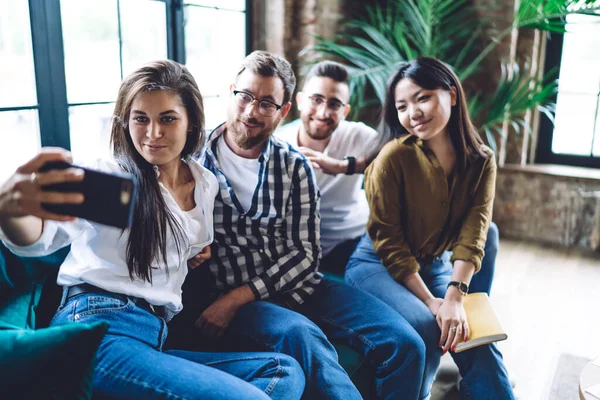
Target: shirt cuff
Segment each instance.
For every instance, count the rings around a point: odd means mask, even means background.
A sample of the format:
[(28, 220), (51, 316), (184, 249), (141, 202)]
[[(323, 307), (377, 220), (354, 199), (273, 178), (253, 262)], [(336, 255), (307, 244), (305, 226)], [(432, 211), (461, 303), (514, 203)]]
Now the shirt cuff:
[(267, 283), (260, 275), (253, 278), (253, 279), (248, 282), (250, 288), (254, 294), (257, 300), (263, 300), (269, 298), (269, 291), (267, 287)]
[(481, 263), (483, 256), (483, 251), (478, 250), (461, 244), (456, 244), (452, 250), (453, 253), (451, 259), (452, 264), (457, 260), (472, 262), (475, 266), (475, 273), (481, 269)]
[(420, 266), (415, 257), (411, 257), (393, 264), (387, 268), (389, 272), (392, 277), (396, 282), (400, 282), (407, 276), (411, 274), (416, 273), (420, 270)]

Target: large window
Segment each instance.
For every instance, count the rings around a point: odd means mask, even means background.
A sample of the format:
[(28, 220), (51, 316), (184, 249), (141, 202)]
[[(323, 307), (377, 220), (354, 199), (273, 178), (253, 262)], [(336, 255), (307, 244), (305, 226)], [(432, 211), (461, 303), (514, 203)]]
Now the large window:
[(29, 20), (29, 7), (26, 1), (15, 2), (7, 0), (0, 0), (0, 161), (0, 180), (22, 163), (33, 156), (40, 148), (38, 103), (36, 91), (31, 32)]
[(166, 19), (166, 8), (163, 2), (151, 0), (109, 0), (97, 1), (61, 0), (60, 2), (70, 134), (71, 149), (75, 157), (82, 159), (91, 159), (108, 154), (109, 132), (114, 101), (121, 79), (137, 67), (150, 60), (167, 58)]
[[(204, 98), (207, 128), (214, 128), (226, 119), (226, 102), (229, 85), (234, 77), (245, 54), (246, 48), (246, 43), (243, 39), (246, 31), (245, 1), (231, 1), (214, 0), (210, 1), (190, 0), (184, 0), (186, 64), (196, 79)], [(225, 81), (214, 77), (225, 76)]]
[(72, 150), (76, 160), (85, 161), (107, 155), (109, 150), (109, 133), (114, 103), (121, 80), (137, 67), (150, 60), (170, 58), (187, 65), (197, 81), (205, 100), (207, 128), (213, 128), (225, 119), (226, 109), (224, 102), (235, 71), (249, 49), (247, 30), (248, 18), (246, 11), (248, 0), (172, 0), (0, 0), (0, 120), (0, 158), (0, 181), (4, 180), (17, 166), (37, 152), (42, 145), (61, 146)]
[(556, 112), (554, 126), (544, 117), (541, 125), (537, 161), (541, 163), (557, 163), (600, 168), (600, 16), (582, 15), (569, 15), (567, 19), (567, 32), (563, 35), (552, 35), (548, 43), (546, 70), (559, 65), (559, 88), (556, 100)]

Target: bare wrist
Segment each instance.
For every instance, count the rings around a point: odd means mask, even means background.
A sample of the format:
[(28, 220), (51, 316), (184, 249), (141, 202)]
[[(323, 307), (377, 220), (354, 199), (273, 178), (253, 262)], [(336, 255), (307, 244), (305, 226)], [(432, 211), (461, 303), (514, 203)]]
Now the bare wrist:
[(254, 295), (252, 291), (248, 285), (244, 285), (232, 291), (226, 295), (234, 305), (238, 308), (246, 304), (251, 302), (255, 299)]
[(429, 305), (433, 300), (435, 300), (435, 297), (433, 296), (430, 297), (425, 299), (424, 302), (426, 306), (430, 306)]
[(349, 161), (346, 159), (339, 161), (339, 165), (338, 174), (344, 174), (347, 172), (349, 165)]

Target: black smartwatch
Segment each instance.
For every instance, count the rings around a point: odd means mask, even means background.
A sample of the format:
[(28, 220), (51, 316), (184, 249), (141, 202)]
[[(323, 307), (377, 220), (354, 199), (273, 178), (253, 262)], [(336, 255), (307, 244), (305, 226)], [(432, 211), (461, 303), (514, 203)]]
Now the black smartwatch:
[(355, 173), (356, 167), (356, 158), (353, 156), (346, 156), (344, 159), (348, 161), (348, 165), (347, 169), (345, 173), (347, 175), (352, 175)]
[(466, 283), (457, 281), (450, 281), (448, 284), (447, 288), (449, 288), (451, 286), (455, 286), (463, 296), (468, 294), (469, 287)]

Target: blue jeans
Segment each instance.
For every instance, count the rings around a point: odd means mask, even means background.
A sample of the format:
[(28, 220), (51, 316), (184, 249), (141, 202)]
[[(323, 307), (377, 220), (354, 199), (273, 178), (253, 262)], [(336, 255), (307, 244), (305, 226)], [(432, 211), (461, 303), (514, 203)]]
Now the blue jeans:
[[(434, 317), (424, 303), (404, 286), (396, 282), (390, 275), (374, 251), (370, 237), (365, 234), (350, 259), (346, 271), (345, 278), (348, 283), (376, 296), (394, 309), (413, 326), (426, 344), (426, 361), (421, 396), (426, 397), (429, 393), (437, 371), (442, 353), (439, 347), (440, 330)], [(461, 353), (451, 353), (463, 379), (460, 385), (461, 399), (515, 399), (500, 352), (495, 344), (477, 347)], [(446, 252), (429, 266), (422, 265), (419, 274), (434, 296), (443, 298), (452, 274), (451, 253)], [(493, 255), (493, 260), (488, 259), (482, 266), (482, 270), (474, 276), (470, 288), (470, 292), (479, 291), (490, 292), (493, 275), (493, 266), (497, 249), (497, 241), (489, 240), (490, 247), (496, 245), (496, 250), (486, 248), (486, 257)], [(494, 225), (494, 232), (497, 239), (497, 229)], [(492, 270), (483, 270), (488, 267)]]
[(338, 354), (329, 339), (343, 342), (367, 358), (373, 367), (375, 378), (375, 397), (382, 399), (418, 399), (424, 368), (425, 349), (423, 341), (415, 330), (391, 308), (373, 296), (342, 283), (325, 278), (311, 296), (300, 306), (292, 307), (265, 301), (257, 301), (243, 306), (231, 323), (228, 333), (228, 340), (246, 345), (258, 350), (270, 350), (290, 355), (300, 362), (306, 377), (305, 399), (331, 399), (350, 400), (362, 398), (347, 374), (338, 362)]
[(125, 399), (264, 399), (300, 399), (304, 388), (304, 378), (302, 370), (295, 360), (282, 354), (264, 353), (224, 353), (194, 352), (177, 350), (161, 351), (167, 335), (166, 321), (135, 305), (131, 299), (122, 295), (102, 293), (85, 293), (72, 298), (59, 308), (50, 324), (55, 325), (71, 322), (92, 322), (100, 320), (109, 322), (110, 326), (98, 349), (93, 386), (94, 398)]
[(482, 260), (481, 267), (478, 273), (474, 274), (470, 283), (469, 291), (473, 293), (478, 292), (485, 292), (491, 297), (491, 291), (495, 270), (496, 259), (499, 249), (499, 231), (497, 225), (491, 221), (488, 231), (484, 250), (485, 254)]

